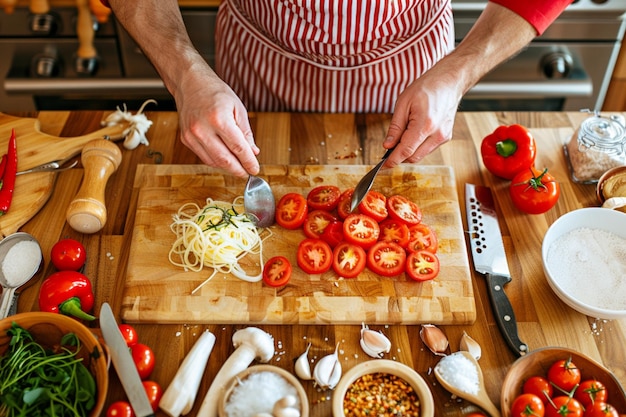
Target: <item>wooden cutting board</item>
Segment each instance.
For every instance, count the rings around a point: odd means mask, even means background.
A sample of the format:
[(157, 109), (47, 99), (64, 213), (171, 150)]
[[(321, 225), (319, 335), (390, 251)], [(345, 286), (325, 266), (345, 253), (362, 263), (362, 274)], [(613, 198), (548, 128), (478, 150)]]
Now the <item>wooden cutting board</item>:
[[(276, 225), (271, 227), (273, 235), (264, 242), (265, 259), (278, 254), (286, 256), (294, 266), (293, 277), (287, 286), (277, 289), (259, 283), (248, 283), (229, 275), (219, 274), (192, 295), (192, 291), (207, 278), (212, 270), (188, 272), (171, 264), (167, 257), (175, 237), (170, 228), (172, 217), (184, 203), (193, 202), (203, 205), (207, 197), (230, 202), (243, 193), (245, 181), (199, 165), (139, 165), (134, 186), (138, 196), (122, 306), (122, 318), (129, 322), (170, 323), (347, 324), (374, 323), (385, 324), (402, 323), (469, 324), (475, 320), (476, 314), (474, 297), (456, 187), (452, 169), (447, 166), (419, 166), (407, 165), (381, 171), (372, 188), (387, 195), (402, 194), (417, 202), (423, 211), (423, 221), (434, 227), (439, 237), (441, 269), (440, 275), (433, 281), (417, 283), (402, 275), (394, 278), (383, 278), (367, 270), (354, 279), (341, 279), (333, 272), (310, 276), (299, 269), (296, 263), (296, 247), (304, 237), (303, 231), (288, 231)], [(277, 199), (288, 192), (306, 193), (315, 186), (326, 183), (338, 185), (341, 190), (354, 186), (370, 167), (364, 166), (264, 166), (260, 175), (268, 180)]]
[[(20, 118), (0, 113), (0, 156), (6, 154), (12, 129), (15, 129), (16, 134), (18, 157), (18, 172), (55, 160), (69, 158), (80, 154), (85, 144), (92, 140), (109, 136), (112, 140), (121, 139), (123, 130), (127, 127), (126, 123), (113, 127), (107, 127), (86, 135), (74, 137), (57, 137), (41, 132), (39, 121), (33, 118)], [(44, 206), (52, 192), (57, 173), (53, 172), (40, 172), (22, 175), (16, 178), (15, 189), (11, 206), (7, 214), (0, 216), (0, 233), (3, 237), (16, 232)]]

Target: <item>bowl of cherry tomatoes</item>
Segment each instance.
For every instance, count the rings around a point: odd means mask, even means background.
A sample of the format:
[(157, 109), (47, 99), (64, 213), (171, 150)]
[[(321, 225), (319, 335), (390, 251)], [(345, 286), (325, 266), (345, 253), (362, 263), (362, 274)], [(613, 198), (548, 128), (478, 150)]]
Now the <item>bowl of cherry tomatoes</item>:
[(583, 354), (570, 349), (558, 347), (547, 347), (532, 351), (515, 361), (505, 376), (501, 393), (501, 417), (618, 417), (626, 413), (626, 393), (612, 372), (598, 362)]

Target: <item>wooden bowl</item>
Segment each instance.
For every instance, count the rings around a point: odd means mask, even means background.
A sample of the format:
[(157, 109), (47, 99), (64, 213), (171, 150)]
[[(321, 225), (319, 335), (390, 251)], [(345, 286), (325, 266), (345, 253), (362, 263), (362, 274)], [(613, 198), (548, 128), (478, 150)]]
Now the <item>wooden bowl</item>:
[(108, 358), (104, 348), (90, 329), (75, 319), (59, 314), (43, 312), (28, 312), (14, 315), (0, 320), (0, 356), (6, 354), (11, 338), (6, 333), (15, 322), (31, 334), (36, 342), (45, 347), (52, 347), (59, 344), (62, 337), (68, 333), (74, 333), (81, 342), (81, 348), (76, 356), (83, 359), (83, 363), (95, 378), (97, 393), (96, 403), (89, 416), (98, 417), (103, 409), (107, 395), (108, 387)]
[[(267, 372), (275, 374), (281, 377), (294, 388), (297, 393), (300, 406), (300, 417), (309, 417), (309, 404), (307, 395), (303, 387), (296, 377), (284, 369), (277, 366), (266, 364), (252, 365), (238, 374), (231, 380), (225, 388), (224, 393), (218, 407), (218, 413), (219, 417), (229, 417), (226, 413), (226, 407), (234, 390), (244, 381), (252, 375)], [(260, 388), (257, 392), (262, 392)], [(282, 398), (280, 395), (278, 398)]]
[(501, 394), (501, 411), (502, 417), (511, 417), (511, 407), (514, 400), (521, 393), (524, 382), (533, 375), (546, 376), (550, 366), (558, 360), (571, 358), (572, 362), (581, 370), (582, 380), (594, 378), (603, 383), (608, 391), (608, 402), (615, 407), (623, 415), (626, 411), (626, 393), (614, 375), (602, 365), (589, 357), (570, 349), (558, 347), (546, 347), (532, 351), (516, 360), (508, 371), (503, 382)]
[(335, 389), (332, 398), (332, 410), (333, 416), (344, 416), (343, 404), (346, 393), (352, 384), (359, 378), (364, 375), (375, 373), (386, 373), (400, 377), (410, 385), (417, 394), (420, 402), (420, 417), (434, 417), (434, 402), (432, 394), (427, 384), (421, 376), (413, 369), (402, 363), (391, 360), (383, 359), (375, 359), (360, 363), (346, 372)]
[[(623, 185), (624, 176), (626, 176), (626, 166), (618, 166), (620, 167), (615, 167), (608, 170), (601, 176), (597, 184), (596, 189), (596, 195), (598, 200), (600, 204), (603, 204), (607, 198), (612, 197), (619, 197), (626, 198), (626, 193), (619, 192), (619, 194), (613, 195), (605, 195), (604, 187), (607, 182), (610, 178), (614, 178), (615, 181), (619, 177), (620, 177), (618, 181)], [(623, 192), (623, 187), (619, 189)]]

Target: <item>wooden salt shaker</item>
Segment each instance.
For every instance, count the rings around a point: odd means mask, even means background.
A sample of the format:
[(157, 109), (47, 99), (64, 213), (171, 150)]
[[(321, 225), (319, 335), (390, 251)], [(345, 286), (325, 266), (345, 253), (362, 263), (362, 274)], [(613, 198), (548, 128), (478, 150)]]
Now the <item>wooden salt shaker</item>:
[(107, 211), (105, 203), (105, 190), (108, 179), (118, 168), (122, 159), (121, 151), (115, 143), (105, 139), (97, 139), (87, 143), (83, 149), (81, 159), (84, 169), (84, 175), (81, 187), (73, 201), (68, 206), (66, 218), (71, 227), (76, 231), (89, 234), (97, 232), (103, 228), (107, 220)]

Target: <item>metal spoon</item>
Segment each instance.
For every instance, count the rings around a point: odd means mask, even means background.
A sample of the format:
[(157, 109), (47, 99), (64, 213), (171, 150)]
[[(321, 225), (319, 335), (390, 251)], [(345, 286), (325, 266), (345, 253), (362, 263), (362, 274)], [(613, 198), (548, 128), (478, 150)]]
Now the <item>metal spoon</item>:
[(254, 176), (249, 176), (244, 192), (244, 208), (253, 223), (258, 227), (269, 227), (274, 223), (275, 215), (275, 199), (269, 184), (262, 178)]
[(355, 188), (352, 196), (350, 210), (351, 212), (354, 211), (359, 204), (365, 197), (372, 186), (375, 178), (379, 171), (382, 167), (387, 159), (395, 149), (395, 146), (386, 151), (381, 159), (359, 182)]
[[(19, 232), (8, 236), (0, 242), (0, 285), (2, 288), (2, 295), (0, 298), (0, 319), (7, 317), (16, 311), (15, 307), (19, 295), (16, 291), (36, 275), (43, 263), (43, 255), (39, 244), (33, 236), (27, 233)], [(33, 253), (32, 256), (26, 256), (22, 253), (10, 252), (18, 243), (26, 241), (35, 242), (32, 246)]]
[[(476, 359), (468, 351), (458, 351), (441, 359), (434, 369), (434, 373), (436, 378), (443, 387), (451, 393), (457, 396), (475, 404), (481, 408), (492, 417), (500, 417), (501, 415), (499, 410), (490, 399), (485, 389), (482, 371)], [(446, 376), (447, 372), (442, 371), (441, 367), (442, 362), (450, 359), (454, 355), (461, 355), (471, 362), (476, 369), (478, 387), (477, 392), (469, 392), (466, 387), (462, 387), (454, 381), (448, 380)], [(462, 369), (457, 370), (462, 375)]]

